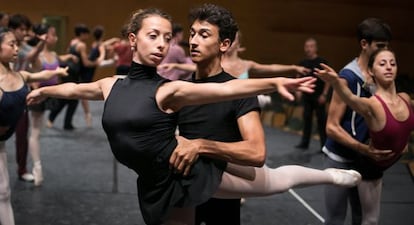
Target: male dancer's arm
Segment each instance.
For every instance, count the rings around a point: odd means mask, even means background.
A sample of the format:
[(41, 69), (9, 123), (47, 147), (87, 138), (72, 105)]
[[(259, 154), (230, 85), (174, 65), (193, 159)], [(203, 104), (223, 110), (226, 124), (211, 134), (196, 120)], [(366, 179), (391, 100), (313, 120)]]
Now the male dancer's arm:
[[(383, 151), (375, 149), (371, 146), (360, 142), (352, 137), (347, 131), (345, 131), (341, 125), (341, 120), (344, 114), (347, 107), (345, 103), (334, 90), (331, 102), (329, 107), (327, 120), (326, 129), (327, 136), (331, 138), (337, 142), (345, 146), (371, 158), (375, 160), (383, 159), (390, 153), (387, 151)], [(345, 80), (340, 82), (346, 82)]]
[(184, 175), (188, 174), (192, 164), (195, 162), (199, 155), (207, 156), (213, 158), (224, 160), (231, 163), (247, 166), (261, 166), (264, 164), (266, 156), (265, 137), (262, 125), (260, 119), (259, 111), (252, 111), (242, 116), (237, 119), (238, 126), (243, 140), (238, 142), (234, 142), (228, 143), (203, 139), (197, 139), (191, 140), (186, 144), (191, 144), (193, 148), (188, 147), (184, 148), (177, 147), (170, 159), (170, 164), (179, 172), (183, 172)]

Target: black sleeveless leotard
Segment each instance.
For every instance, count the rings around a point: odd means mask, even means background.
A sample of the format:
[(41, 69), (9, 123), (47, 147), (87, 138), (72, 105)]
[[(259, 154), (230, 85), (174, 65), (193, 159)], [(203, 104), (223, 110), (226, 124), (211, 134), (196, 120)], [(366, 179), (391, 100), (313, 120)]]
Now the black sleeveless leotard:
[(169, 169), (169, 158), (176, 146), (175, 131), (177, 124), (177, 113), (168, 114), (160, 111), (156, 103), (155, 94), (158, 87), (164, 83), (169, 81), (159, 76), (156, 72), (156, 68), (144, 66), (133, 62), (128, 77), (116, 81), (106, 101), (102, 119), (102, 123), (114, 155), (118, 161), (135, 171), (139, 176), (137, 181), (139, 202), (143, 218), (147, 224), (161, 224), (164, 220), (169, 208), (174, 207), (185, 207), (194, 206), (206, 201), (214, 194), (221, 180), (222, 170), (209, 161), (200, 158), (193, 166), (190, 175), (184, 177), (175, 173)]
[(0, 141), (5, 141), (11, 137), (15, 130), (18, 121), (21, 116), (26, 108), (26, 97), (29, 92), (29, 89), (26, 83), (23, 83), (22, 87), (17, 90), (13, 91), (5, 91), (0, 87), (2, 94), (0, 101), (0, 126), (10, 127), (4, 134), (0, 135)]

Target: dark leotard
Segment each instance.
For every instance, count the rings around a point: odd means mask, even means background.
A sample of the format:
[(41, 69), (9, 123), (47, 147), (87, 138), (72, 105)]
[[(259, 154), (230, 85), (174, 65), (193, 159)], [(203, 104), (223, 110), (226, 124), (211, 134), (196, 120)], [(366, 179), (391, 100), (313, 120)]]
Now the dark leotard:
[(361, 155), (358, 157), (357, 166), (358, 170), (361, 174), (364, 180), (376, 180), (382, 178), (384, 171), (394, 164), (401, 156), (401, 154), (405, 147), (408, 142), (410, 132), (414, 130), (414, 114), (411, 106), (406, 102), (410, 112), (408, 118), (404, 121), (397, 121), (389, 110), (387, 106), (379, 96), (376, 97), (382, 105), (385, 112), (386, 118), (386, 123), (383, 129), (377, 132), (370, 131), (371, 142), (374, 148), (378, 149), (391, 150), (393, 151), (394, 155), (392, 158), (386, 160), (380, 161), (375, 161), (368, 157)]
[(133, 62), (131, 70), (126, 78), (117, 80), (113, 86), (105, 104), (102, 121), (104, 129), (106, 133), (113, 153), (118, 161), (137, 172), (139, 176), (137, 182), (140, 206), (143, 217), (147, 224), (160, 224), (164, 221), (170, 207), (188, 207), (197, 205), (209, 199), (215, 192), (220, 182), (222, 170), (209, 161), (205, 161), (201, 158), (194, 164), (189, 175), (185, 177), (175, 173), (169, 169), (169, 157), (177, 145), (175, 137), (175, 131), (177, 124), (177, 113), (167, 114), (158, 108), (155, 98), (157, 88), (164, 83), (169, 81), (159, 76), (156, 72), (156, 68), (144, 66)]
[[(95, 73), (97, 67), (95, 66), (91, 67), (86, 67), (84, 68), (84, 72), (80, 74), (80, 82), (85, 83), (91, 82)], [(100, 54), (100, 53), (99, 49), (100, 45), (96, 45), (96, 46), (92, 48), (89, 54), (88, 59), (93, 62), (94, 62), (99, 58)]]
[(9, 128), (4, 134), (0, 135), (0, 141), (4, 141), (11, 137), (14, 132), (17, 123), (22, 114), (26, 108), (26, 97), (29, 91), (28, 87), (24, 82), (22, 87), (17, 90), (13, 91), (5, 91), (0, 88), (2, 95), (0, 101), (0, 126), (9, 127)]
[(402, 152), (406, 146), (409, 140), (410, 134), (414, 129), (414, 114), (411, 106), (404, 98), (400, 97), (404, 102), (407, 106), (409, 110), (409, 115), (407, 119), (403, 121), (400, 121), (394, 118), (394, 117), (386, 104), (379, 96), (375, 95), (383, 107), (386, 117), (386, 122), (384, 128), (378, 132), (370, 131), (370, 135), (373, 146), (377, 149), (389, 149), (393, 151), (394, 157), (389, 159), (377, 162), (375, 163), (379, 166), (383, 168), (387, 168), (396, 162), (400, 157)]

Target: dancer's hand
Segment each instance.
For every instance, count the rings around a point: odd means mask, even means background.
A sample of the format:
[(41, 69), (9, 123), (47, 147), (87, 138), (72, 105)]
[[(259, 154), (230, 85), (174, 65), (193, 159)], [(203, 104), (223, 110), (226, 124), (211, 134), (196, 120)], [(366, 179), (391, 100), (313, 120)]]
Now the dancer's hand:
[(309, 76), (301, 78), (278, 78), (280, 79), (278, 83), (277, 84), (277, 90), (280, 95), (290, 101), (292, 101), (295, 99), (293, 94), (292, 93), (292, 92), (299, 91), (307, 93), (311, 93), (315, 91), (314, 90), (316, 78)]
[(169, 161), (170, 163), (170, 167), (175, 170), (175, 172), (179, 173), (183, 173), (184, 176), (187, 176), (190, 172), (190, 171), (192, 164), (196, 162), (198, 158), (199, 154), (199, 145), (197, 144), (197, 140), (189, 140), (185, 138), (180, 136), (176, 136), (176, 138), (178, 142), (178, 144), (171, 156)]
[(157, 69), (165, 70), (166, 72), (171, 70), (175, 68), (175, 64), (171, 63), (164, 63), (159, 65), (158, 64)]
[(297, 73), (301, 75), (305, 75), (311, 72), (312, 71), (308, 68), (301, 66), (295, 66), (295, 69)]
[(395, 154), (392, 150), (382, 150), (374, 148), (371, 143), (369, 145), (365, 145), (364, 148), (365, 150), (362, 151), (362, 155), (363, 154), (376, 161), (380, 161), (385, 160), (392, 158)]
[(39, 89), (35, 89), (33, 90), (27, 95), (26, 100), (27, 104), (30, 105), (38, 104), (46, 99), (47, 97), (42, 95), (41, 92), (40, 87)]
[(321, 69), (315, 68), (315, 70), (314, 74), (320, 78), (324, 81), (329, 83), (331, 84), (338, 81), (339, 80), (339, 76), (335, 71), (334, 69), (325, 64), (321, 63), (320, 66), (323, 68)]
[(48, 38), (48, 35), (47, 34), (44, 34), (40, 35), (36, 35), (39, 40), (44, 43), (45, 43)]
[(68, 76), (68, 69), (69, 67), (67, 66), (65, 67), (57, 67), (55, 70), (56, 74), (60, 76), (64, 76), (62, 77)]

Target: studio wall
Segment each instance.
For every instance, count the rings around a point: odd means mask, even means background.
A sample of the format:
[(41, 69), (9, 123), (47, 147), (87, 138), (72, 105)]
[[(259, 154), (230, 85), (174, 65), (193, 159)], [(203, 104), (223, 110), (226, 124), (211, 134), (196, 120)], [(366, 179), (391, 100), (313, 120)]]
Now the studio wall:
[[(414, 13), (414, 1), (404, 0), (315, 0), (311, 1), (301, 0), (267, 0), (245, 1), (222, 0), (220, 1), (209, 1), (223, 6), (231, 10), (238, 22), (243, 34), (243, 45), (248, 50), (242, 53), (242, 57), (266, 63), (296, 64), (303, 56), (303, 42), (308, 37), (315, 37), (319, 43), (319, 54), (326, 58), (334, 68), (339, 69), (359, 53), (359, 45), (355, 37), (356, 25), (366, 17), (378, 17), (383, 19), (392, 26), (393, 38), (392, 47), (397, 54), (400, 74), (413, 76), (414, 66), (412, 62), (414, 49), (414, 23), (412, 17)], [(119, 36), (120, 28), (134, 10), (147, 7), (158, 7), (172, 15), (176, 22), (181, 23), (184, 27), (188, 27), (187, 16), (190, 8), (205, 2), (197, 0), (123, 0), (113, 1), (65, 0), (57, 1), (39, 0), (35, 1), (19, 0), (2, 4), (0, 10), (11, 14), (16, 13), (22, 13), (27, 15), (35, 22), (40, 22), (44, 16), (58, 16), (64, 19), (66, 24), (66, 35), (60, 38), (61, 44), (66, 45), (73, 36), (73, 27), (78, 23), (84, 23), (91, 27), (99, 24), (104, 26), (106, 30), (106, 37)], [(113, 68), (97, 70), (101, 77), (113, 74)]]

